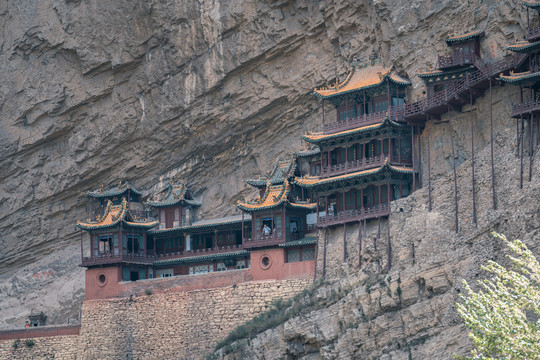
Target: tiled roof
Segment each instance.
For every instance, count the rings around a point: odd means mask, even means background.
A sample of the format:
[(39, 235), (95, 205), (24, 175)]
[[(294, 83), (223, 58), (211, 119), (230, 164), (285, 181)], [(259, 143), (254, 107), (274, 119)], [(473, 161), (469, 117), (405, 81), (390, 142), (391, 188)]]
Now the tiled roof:
[(92, 197), (97, 198), (105, 198), (109, 197), (118, 196), (126, 193), (129, 191), (137, 195), (141, 196), (143, 194), (135, 188), (129, 184), (126, 180), (125, 182), (121, 182), (117, 185), (106, 188), (103, 186), (93, 191), (87, 191), (86, 194)]
[[(157, 235), (166, 233), (177, 232), (188, 232), (191, 230), (196, 230), (208, 228), (217, 228), (221, 226), (226, 226), (230, 225), (239, 224), (242, 222), (242, 215), (237, 215), (233, 216), (219, 218), (206, 220), (202, 220), (195, 222), (191, 225), (179, 227), (163, 229), (159, 229), (151, 230), (147, 233), (154, 235)], [(244, 215), (244, 222), (248, 222), (251, 221), (251, 215)]]
[(524, 5), (531, 8), (540, 8), (540, 1), (536, 0), (522, 0), (523, 5)]
[(153, 266), (160, 266), (177, 264), (186, 263), (191, 263), (210, 260), (217, 260), (236, 257), (242, 257), (249, 256), (249, 252), (245, 250), (237, 251), (233, 252), (204, 255), (189, 257), (182, 258), (176, 259), (160, 260), (153, 262)]
[(284, 179), (289, 179), (293, 177), (296, 169), (296, 161), (293, 157), (289, 160), (283, 161), (278, 160), (270, 172), (267, 176), (263, 176), (258, 179), (252, 178), (245, 179), (248, 184), (258, 188), (264, 188), (269, 181), (273, 185), (282, 184)]
[(512, 44), (509, 44), (506, 46), (508, 50), (520, 53), (527, 53), (533, 50), (536, 50), (540, 48), (540, 41), (533, 42), (523, 41), (519, 41)]
[(465, 67), (461, 67), (457, 69), (448, 70), (430, 69), (422, 70), (416, 74), (419, 78), (441, 77), (445, 76), (449, 79), (453, 79), (462, 74), (466, 73), (466, 72), (474, 69), (473, 65), (468, 65)]
[(188, 191), (187, 183), (183, 182), (177, 183), (179, 184), (170, 183), (166, 189), (161, 192), (157, 194), (151, 199), (146, 203), (149, 205), (155, 207), (165, 207), (177, 205), (185, 203), (194, 206), (199, 206), (202, 204), (192, 199)]
[(150, 228), (154, 227), (160, 223), (157, 221), (134, 222), (127, 207), (127, 201), (123, 197), (120, 205), (113, 205), (109, 199), (103, 217), (99, 218), (95, 221), (90, 221), (86, 222), (78, 221), (76, 226), (84, 230), (92, 230), (110, 228), (120, 224), (121, 222), (129, 227)]
[(480, 37), (484, 35), (486, 33), (482, 30), (478, 30), (480, 31), (474, 31), (464, 34), (450, 37), (445, 40), (448, 45), (450, 45), (468, 41), (472, 39)]
[(358, 66), (354, 66), (345, 80), (339, 84), (314, 90), (314, 94), (321, 98), (328, 98), (345, 94), (350, 92), (377, 87), (383, 85), (387, 78), (391, 83), (407, 86), (411, 84), (409, 80), (400, 76), (390, 67), (385, 67), (378, 61), (368, 63)]
[(315, 237), (304, 237), (304, 238), (297, 240), (284, 243), (277, 245), (280, 247), (294, 247), (308, 245), (312, 245), (317, 243), (317, 238)]
[(314, 209), (316, 205), (315, 203), (303, 203), (298, 201), (294, 202), (289, 201), (290, 187), (290, 183), (285, 178), (282, 185), (274, 185), (268, 184), (265, 192), (262, 198), (257, 199), (248, 203), (237, 202), (237, 206), (242, 210), (248, 212), (259, 210), (264, 210), (274, 208), (284, 204), (289, 207), (296, 208), (300, 208), (308, 210)]
[(388, 115), (384, 120), (379, 123), (360, 127), (331, 134), (316, 133), (308, 134), (303, 135), (302, 138), (310, 143), (317, 144), (324, 141), (350, 135), (358, 134), (372, 130), (376, 130), (388, 126), (388, 127), (401, 128), (408, 127), (404, 124), (398, 123), (389, 119)]
[(333, 177), (322, 179), (317, 178), (319, 177), (311, 177), (295, 178), (295, 183), (305, 188), (313, 188), (322, 185), (329, 184), (341, 181), (364, 177), (369, 175), (373, 175), (387, 171), (398, 173), (408, 173), (412, 174), (413, 170), (410, 168), (394, 166), (390, 165), (387, 159), (382, 166), (378, 168), (365, 170)]
[(314, 148), (316, 149), (307, 150), (303, 150), (295, 152), (294, 155), (301, 158), (308, 157), (320, 154), (320, 148)]
[(537, 81), (540, 77), (540, 72), (534, 72), (532, 73), (529, 71), (525, 72), (519, 73), (512, 73), (511, 71), (510, 75), (503, 75), (501, 74), (499, 78), (500, 80), (509, 83), (519, 83), (522, 81)]

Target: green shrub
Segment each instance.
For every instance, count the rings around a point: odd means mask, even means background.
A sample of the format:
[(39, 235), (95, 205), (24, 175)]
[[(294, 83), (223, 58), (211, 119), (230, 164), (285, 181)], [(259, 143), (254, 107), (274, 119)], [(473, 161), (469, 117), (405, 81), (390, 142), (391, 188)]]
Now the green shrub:
[(35, 341), (32, 339), (26, 339), (24, 342), (25, 346), (28, 348), (30, 348), (34, 346), (35, 345)]
[(12, 344), (13, 349), (17, 349), (20, 345), (21, 344), (21, 340), (20, 339), (16, 339)]
[(145, 294), (147, 295), (151, 295), (152, 293), (151, 289), (147, 288), (145, 290)]

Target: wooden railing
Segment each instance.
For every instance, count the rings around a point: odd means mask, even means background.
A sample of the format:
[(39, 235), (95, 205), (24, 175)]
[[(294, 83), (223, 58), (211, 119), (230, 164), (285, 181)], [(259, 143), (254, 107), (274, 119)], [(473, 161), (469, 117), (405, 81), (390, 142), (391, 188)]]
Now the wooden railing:
[(461, 66), (473, 63), (474, 59), (473, 60), (474, 54), (461, 52), (455, 52), (450, 55), (446, 56), (442, 55), (439, 55), (438, 58), (439, 69), (443, 69), (452, 67)]
[(100, 253), (90, 257), (83, 257), (82, 262), (82, 266), (90, 266), (108, 264), (116, 263), (121, 262), (129, 262), (149, 264), (153, 262), (154, 257), (152, 255), (144, 254), (126, 253), (122, 254), (104, 253)]
[(157, 254), (154, 258), (154, 260), (165, 260), (169, 259), (190, 257), (197, 256), (216, 254), (229, 252), (243, 250), (243, 244), (236, 244), (234, 245), (222, 246), (218, 246), (210, 248), (196, 249), (179, 251), (175, 252)]
[(528, 31), (527, 36), (527, 40), (534, 40), (540, 37), (540, 26), (532, 28), (531, 27)]
[(321, 173), (320, 177), (323, 178), (344, 174), (351, 172), (372, 168), (380, 167), (383, 163), (385, 158), (385, 154), (383, 154), (369, 158), (364, 158), (353, 161), (349, 161), (342, 163), (334, 165), (323, 167)]
[(540, 111), (540, 99), (535, 99), (537, 100), (531, 100), (527, 102), (512, 105), (512, 117), (519, 117), (520, 115), (527, 114)]
[(323, 227), (340, 224), (367, 219), (375, 218), (388, 215), (390, 211), (388, 203), (384, 203), (373, 207), (341, 211), (333, 215), (318, 216), (317, 224), (319, 227)]
[(388, 109), (383, 111), (361, 115), (356, 117), (348, 118), (342, 121), (339, 121), (327, 124), (324, 125), (323, 134), (331, 134), (356, 128), (364, 126), (373, 125), (382, 122), (388, 115), (390, 119), (397, 121), (403, 121), (403, 110), (401, 106), (390, 106)]
[(276, 234), (271, 235), (260, 235), (250, 238), (244, 238), (244, 248), (248, 249), (251, 248), (270, 246), (281, 244), (286, 242), (286, 237), (281, 234)]

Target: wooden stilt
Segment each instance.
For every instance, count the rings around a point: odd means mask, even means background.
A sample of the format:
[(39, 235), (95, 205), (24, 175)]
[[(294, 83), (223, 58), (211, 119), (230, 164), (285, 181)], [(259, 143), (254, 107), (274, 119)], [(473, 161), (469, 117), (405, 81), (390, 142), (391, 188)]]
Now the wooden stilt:
[(415, 158), (415, 139), (414, 132), (415, 127), (413, 126), (411, 126), (411, 131), (412, 151), (412, 159), (413, 179), (413, 184), (412, 191), (414, 192), (416, 189), (416, 177)]
[(328, 228), (325, 228), (324, 239), (324, 245), (323, 260), (323, 264), (322, 277), (325, 278), (326, 272), (326, 264), (327, 246), (327, 240)]
[(521, 116), (521, 120), (520, 139), (521, 146), (520, 151), (520, 189), (524, 188), (523, 187), (523, 169), (524, 143), (524, 120), (522, 114)]
[(390, 179), (388, 179), (387, 189), (388, 197), (388, 204), (389, 212), (388, 216), (387, 233), (387, 255), (388, 261), (387, 266), (387, 270), (390, 271), (391, 267), (391, 255), (392, 257), (391, 250), (390, 229), (391, 206), (391, 200), (392, 200), (391, 196), (391, 192)]
[(419, 185), (418, 183), (419, 188), (422, 188), (423, 183), (422, 180), (422, 159), (421, 152), (422, 154), (421, 148), (421, 144), (420, 127), (418, 127), (417, 137), (418, 139), (418, 166), (419, 180), (418, 178)]
[(492, 191), (492, 201), (493, 209), (497, 209), (496, 195), (495, 182), (495, 177), (494, 156), (494, 147), (493, 124), (493, 113), (492, 108), (493, 104), (492, 91), (492, 82), (490, 78), (490, 128), (491, 160), (491, 169)]
[(347, 258), (347, 247), (346, 230), (346, 224), (344, 224), (344, 228), (343, 243), (344, 248), (343, 251), (343, 262), (346, 262)]
[(317, 232), (317, 244), (315, 247), (315, 260), (314, 275), (313, 279), (314, 281), (316, 280), (317, 272), (318, 251), (318, 250), (320, 242), (320, 230), (318, 227)]
[(474, 139), (474, 128), (472, 108), (472, 90), (470, 90), (470, 109), (471, 139), (471, 154), (472, 176), (472, 193), (473, 215), (473, 223), (476, 224), (477, 222), (476, 209), (476, 205), (475, 182), (475, 162)]
[(429, 116), (428, 116), (426, 124), (427, 128), (427, 154), (428, 186), (428, 211), (431, 212), (432, 208), (432, 201), (431, 186), (430, 165), (430, 127)]
[(530, 116), (529, 125), (529, 161), (530, 159), (529, 168), (529, 182), (531, 182), (532, 178), (533, 157), (533, 115), (531, 112)]
[(359, 224), (358, 234), (359, 252), (359, 261), (358, 268), (361, 269), (362, 261), (362, 220), (360, 220), (358, 226)]
[(452, 158), (453, 162), (453, 166), (454, 186), (454, 191), (455, 213), (455, 228), (456, 234), (459, 230), (458, 217), (458, 199), (457, 190), (458, 192), (457, 185), (456, 164), (455, 157), (454, 142), (452, 128), (450, 132), (451, 138)]

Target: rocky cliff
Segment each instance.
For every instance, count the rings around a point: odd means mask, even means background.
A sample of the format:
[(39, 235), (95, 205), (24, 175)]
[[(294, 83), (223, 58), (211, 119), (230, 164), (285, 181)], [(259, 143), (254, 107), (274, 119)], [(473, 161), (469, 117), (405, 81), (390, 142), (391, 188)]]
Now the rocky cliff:
[[(299, 134), (320, 127), (320, 105), (309, 93), (312, 88), (344, 77), (349, 60), (366, 57), (373, 49), (415, 83), (408, 99), (414, 99), (424, 88), (414, 74), (421, 68), (435, 63), (437, 54), (445, 51), (444, 37), (478, 28), (485, 29), (488, 35), (482, 42), (485, 58), (502, 56), (505, 42), (524, 37), (525, 11), (518, 0), (477, 2), (441, 0), (403, 2), (395, 0), (353, 1), (174, 1), (116, 2), (66, 0), (10, 0), (0, 3), (0, 69), (3, 80), (0, 84), (0, 271), (0, 326), (16, 326), (32, 308), (47, 312), (51, 322), (63, 322), (76, 315), (81, 300), (82, 270), (77, 267), (79, 233), (74, 228), (75, 220), (87, 218), (90, 210), (83, 190), (127, 178), (142, 190), (153, 191), (167, 178), (187, 179), (196, 196), (203, 201), (202, 216), (213, 217), (234, 212), (234, 201), (252, 195), (241, 179), (265, 172), (277, 156), (289, 154), (300, 148)], [(433, 176), (442, 179), (449, 169), (447, 133), (434, 131), (434, 142), (445, 162), (434, 161)], [(454, 131), (462, 136), (456, 145), (460, 165), (469, 155), (466, 131)], [(484, 148), (490, 139), (484, 132), (478, 131), (477, 147)], [(499, 130), (503, 132), (510, 123), (506, 116)], [(440, 208), (441, 216), (450, 216), (450, 208)], [(479, 179), (479, 185), (489, 186), (489, 178)], [(448, 197), (451, 193), (441, 192), (435, 196)], [(408, 231), (421, 233), (412, 227)]]

